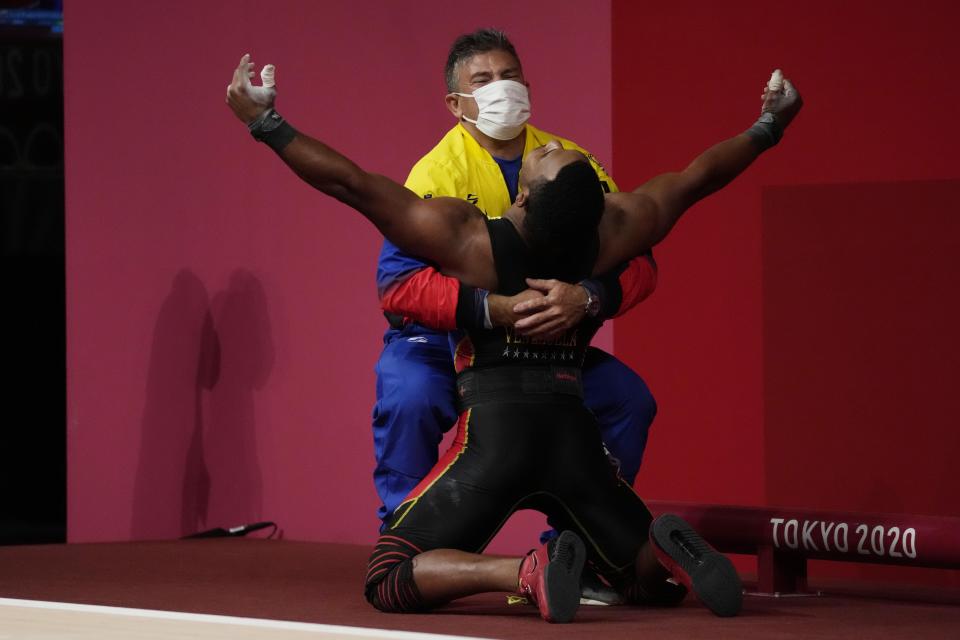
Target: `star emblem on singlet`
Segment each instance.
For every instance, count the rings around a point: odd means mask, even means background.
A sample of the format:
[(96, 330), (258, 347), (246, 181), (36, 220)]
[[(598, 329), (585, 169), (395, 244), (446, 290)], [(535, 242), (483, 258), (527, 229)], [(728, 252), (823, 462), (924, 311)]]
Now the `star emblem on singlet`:
[(519, 358), (520, 353), (518, 348), (514, 350), (513, 355), (514, 358)]

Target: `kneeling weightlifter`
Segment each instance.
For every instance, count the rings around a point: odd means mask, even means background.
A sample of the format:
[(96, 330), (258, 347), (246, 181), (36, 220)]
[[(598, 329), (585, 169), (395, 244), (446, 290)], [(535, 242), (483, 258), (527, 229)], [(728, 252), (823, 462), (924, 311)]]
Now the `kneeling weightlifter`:
[[(586, 560), (631, 603), (673, 603), (686, 591), (667, 581), (670, 577), (689, 588), (717, 616), (735, 615), (741, 607), (741, 583), (730, 561), (714, 550), (684, 521), (669, 514), (654, 520), (642, 501), (608, 462), (595, 419), (583, 404), (580, 365), (598, 322), (588, 318), (556, 340), (529, 340), (506, 328), (470, 330), (455, 351), (460, 416), (453, 446), (388, 520), (369, 562), (364, 593), (376, 608), (393, 612), (418, 611), (464, 596), (487, 591), (519, 592), (533, 598), (546, 621), (567, 622), (573, 618), (580, 600), (580, 574)], [(421, 199), (390, 179), (367, 172), (321, 142), (296, 131), (274, 109), (273, 67), (264, 86), (252, 86), (253, 64), (244, 55), (227, 90), (227, 103), (256, 139), (266, 142), (305, 182), (359, 211), (402, 251), (422, 257), (468, 285), (512, 295), (526, 288), (525, 278), (555, 278), (574, 283), (641, 255), (663, 239), (688, 207), (727, 184), (777, 141), (803, 104), (789, 80), (764, 92), (760, 119), (744, 133), (708, 148), (683, 171), (659, 175), (632, 192), (605, 194), (585, 155), (551, 142), (526, 157), (517, 200), (501, 219), (489, 220), (469, 202), (453, 198)], [(558, 538), (519, 559), (479, 555), (513, 511), (528, 508), (543, 511), (564, 531)]]

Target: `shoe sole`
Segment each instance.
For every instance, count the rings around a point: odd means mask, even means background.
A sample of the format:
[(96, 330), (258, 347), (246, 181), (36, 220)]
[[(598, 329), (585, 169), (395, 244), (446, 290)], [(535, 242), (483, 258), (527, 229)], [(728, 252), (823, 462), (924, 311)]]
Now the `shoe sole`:
[(557, 538), (549, 564), (544, 569), (544, 584), (546, 589), (548, 614), (547, 621), (554, 623), (566, 623), (572, 620), (580, 604), (580, 578), (586, 557), (584, 543), (573, 531), (565, 531)]
[(581, 594), (579, 602), (580, 605), (593, 606), (617, 606), (623, 604), (622, 600), (616, 600), (612, 599), (606, 600), (597, 599), (588, 597)]
[(728, 617), (737, 615), (742, 608), (743, 590), (741, 581), (732, 563), (727, 557), (711, 548), (698, 558), (694, 558), (679, 544), (673, 539), (672, 534), (678, 531), (684, 532), (684, 536), (695, 540), (702, 545), (708, 546), (689, 524), (677, 516), (667, 514), (656, 519), (651, 526), (650, 536), (660, 557), (664, 560), (677, 579), (684, 583), (709, 610), (719, 617)]

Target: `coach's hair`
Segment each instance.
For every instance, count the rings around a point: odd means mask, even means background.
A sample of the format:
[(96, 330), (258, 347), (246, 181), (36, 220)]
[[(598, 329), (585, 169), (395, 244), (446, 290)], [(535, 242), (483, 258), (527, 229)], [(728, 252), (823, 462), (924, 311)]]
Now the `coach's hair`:
[(496, 50), (501, 50), (510, 54), (520, 62), (519, 58), (513, 45), (503, 31), (490, 28), (484, 28), (458, 37), (454, 42), (449, 52), (445, 68), (445, 78), (448, 92), (454, 92), (458, 91), (457, 76), (459, 66), (474, 56), (478, 54)]
[(571, 163), (561, 168), (553, 180), (540, 179), (531, 184), (523, 225), (528, 233), (530, 248), (537, 261), (537, 271), (544, 274), (538, 277), (549, 277), (575, 282), (589, 276), (596, 254), (597, 229), (604, 209), (604, 193), (597, 174), (589, 163), (585, 160)]

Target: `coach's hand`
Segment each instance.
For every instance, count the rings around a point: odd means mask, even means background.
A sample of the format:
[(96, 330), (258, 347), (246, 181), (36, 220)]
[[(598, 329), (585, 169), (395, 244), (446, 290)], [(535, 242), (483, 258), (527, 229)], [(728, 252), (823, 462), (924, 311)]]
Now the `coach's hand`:
[(528, 289), (512, 296), (505, 296), (491, 293), (488, 297), (488, 308), (490, 320), (493, 326), (514, 327), (515, 323), (525, 317), (513, 310), (522, 303), (529, 300), (544, 297), (541, 292), (532, 289)]
[(549, 339), (557, 337), (579, 324), (586, 314), (587, 292), (582, 286), (553, 279), (547, 280), (527, 279), (528, 286), (533, 290), (541, 292), (542, 296), (532, 298), (515, 306), (512, 311), (525, 317), (514, 324), (519, 334), (532, 338)]
[(273, 65), (266, 65), (261, 72), (262, 86), (255, 86), (251, 83), (251, 79), (254, 75), (254, 63), (250, 61), (250, 55), (245, 53), (234, 72), (232, 81), (227, 87), (226, 101), (236, 116), (246, 124), (251, 123), (267, 110), (273, 107), (276, 96), (276, 91), (274, 77), (275, 69)]

